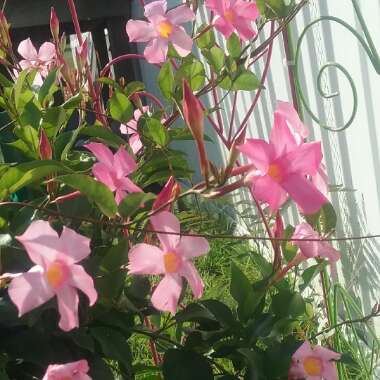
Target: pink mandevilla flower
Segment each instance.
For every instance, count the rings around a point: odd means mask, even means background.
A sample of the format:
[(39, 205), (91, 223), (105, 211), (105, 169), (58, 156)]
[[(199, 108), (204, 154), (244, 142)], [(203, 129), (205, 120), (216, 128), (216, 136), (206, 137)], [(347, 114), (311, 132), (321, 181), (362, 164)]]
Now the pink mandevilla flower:
[(316, 346), (312, 347), (308, 341), (305, 341), (297, 351), (292, 355), (292, 363), (289, 372), (289, 379), (321, 380), (338, 380), (338, 378), (335, 361), (341, 359), (341, 354), (335, 352), (320, 346)]
[(214, 12), (218, 16), (214, 24), (217, 30), (218, 30), (227, 38), (229, 38), (233, 32), (236, 32), (243, 41), (247, 40), (255, 36), (256, 32), (251, 24), (258, 18), (259, 13), (255, 2), (250, 2), (242, 0), (206, 0), (206, 6)]
[(87, 374), (89, 370), (88, 364), (86, 360), (81, 360), (79, 361), (73, 362), (65, 364), (57, 364), (49, 365), (45, 374), (42, 380), (92, 380)]
[(106, 185), (112, 192), (115, 192), (115, 200), (118, 205), (128, 193), (138, 192), (142, 192), (142, 189), (132, 182), (127, 176), (136, 170), (137, 165), (133, 158), (128, 153), (124, 147), (120, 147), (114, 155), (106, 145), (99, 143), (90, 143), (84, 146), (93, 153), (99, 162), (93, 165), (92, 171), (95, 178)]
[[(302, 255), (306, 258), (326, 258), (333, 263), (339, 260), (341, 256), (340, 252), (333, 248), (328, 242), (324, 241), (302, 241), (298, 240), (293, 242), (293, 244), (299, 247)], [(308, 223), (304, 222), (296, 226), (292, 239), (320, 239), (320, 236), (313, 229)]]
[(144, 55), (148, 62), (154, 64), (163, 62), (166, 60), (169, 42), (172, 43), (178, 54), (183, 57), (187, 56), (191, 52), (193, 40), (186, 33), (181, 24), (194, 20), (195, 16), (192, 10), (184, 4), (167, 12), (167, 0), (157, 0), (146, 5), (144, 14), (148, 21), (134, 20), (129, 20), (126, 27), (129, 38), (131, 42), (149, 42), (144, 51)]
[(9, 287), (9, 296), (18, 309), (20, 316), (43, 304), (56, 295), (60, 317), (59, 325), (62, 330), (67, 331), (79, 326), (78, 315), (78, 307), (79, 299), (77, 289), (82, 290), (88, 297), (91, 306), (97, 301), (97, 295), (92, 278), (86, 273), (82, 266), (77, 263), (87, 257), (90, 253), (90, 239), (79, 234), (65, 226), (60, 237), (46, 220), (33, 221), (23, 235), (16, 237), (24, 246), (30, 258), (36, 265), (27, 272), (21, 274), (13, 279)]
[(248, 157), (255, 168), (247, 176), (247, 182), (250, 183), (253, 194), (259, 201), (267, 203), (272, 214), (278, 210), (288, 198), (288, 193), (304, 214), (311, 214), (317, 212), (328, 200), (310, 180), (310, 176), (316, 176), (321, 166), (322, 154), (320, 142), (304, 143), (296, 139), (294, 131), (290, 129), (288, 124), (292, 119), (293, 114), (283, 110), (282, 114), (275, 112), (275, 122), (271, 132), (269, 143), (261, 139), (247, 139), (246, 143), (239, 146), (239, 150)]
[(179, 236), (180, 230), (180, 224), (177, 218), (171, 212), (163, 211), (152, 217), (150, 220), (154, 230), (162, 232), (157, 234), (161, 244), (161, 249), (155, 246), (142, 243), (135, 246), (129, 251), (129, 262), (128, 269), (130, 274), (143, 275), (165, 275), (153, 292), (151, 300), (154, 307), (159, 310), (164, 311), (169, 311), (173, 314), (175, 313), (182, 288), (182, 276), (187, 280), (192, 290), (194, 297), (198, 298), (202, 296), (203, 292), (204, 284), (191, 260), (196, 257), (206, 254), (209, 250), (209, 245), (206, 239), (202, 237)]
[(140, 109), (136, 109), (134, 112), (134, 118), (131, 120), (125, 125), (126, 124), (121, 124), (120, 128), (120, 132), (129, 136), (129, 144), (134, 154), (136, 154), (140, 151), (143, 146), (138, 131), (138, 122), (140, 118), (144, 113), (148, 113), (150, 107), (146, 106), (145, 105), (142, 109), (142, 113)]
[(32, 70), (36, 68), (37, 72), (34, 84), (41, 85), (44, 78), (48, 75), (50, 67), (53, 64), (56, 57), (56, 52), (54, 44), (50, 42), (46, 42), (42, 44), (37, 53), (37, 51), (30, 38), (20, 41), (18, 48), (18, 53), (24, 58), (19, 63), (22, 69), (28, 69)]

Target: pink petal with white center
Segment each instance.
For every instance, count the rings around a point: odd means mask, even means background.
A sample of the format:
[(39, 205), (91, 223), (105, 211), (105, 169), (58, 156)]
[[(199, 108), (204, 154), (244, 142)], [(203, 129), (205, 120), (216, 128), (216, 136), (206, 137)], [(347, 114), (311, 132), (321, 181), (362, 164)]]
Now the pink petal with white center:
[(275, 119), (275, 123), (287, 123), (295, 133), (299, 135), (303, 139), (308, 137), (309, 133), (308, 129), (301, 121), (297, 112), (291, 103), (282, 101), (278, 101), (277, 104), (274, 115)]
[(216, 13), (220, 15), (222, 15), (225, 13), (226, 9), (226, 1), (224, 0), (206, 0), (206, 7), (212, 10)]
[(50, 263), (56, 260), (59, 254), (58, 251), (60, 247), (60, 241), (57, 233), (50, 225), (47, 221), (38, 220), (31, 223), (23, 235), (15, 237), (24, 247), (28, 254), (28, 255), (32, 262), (44, 268)]
[(257, 176), (252, 182), (251, 189), (256, 199), (261, 202), (268, 203), (270, 211), (272, 214), (278, 210), (283, 204), (287, 199), (287, 195), (285, 190), (276, 182), (269, 176), (265, 175), (266, 176)]
[(157, 310), (170, 312), (174, 315), (176, 312), (177, 306), (182, 289), (182, 280), (180, 276), (176, 274), (166, 274), (157, 286), (152, 295), (151, 300), (152, 304)]
[(86, 375), (89, 370), (88, 364), (86, 360), (81, 360), (79, 361), (73, 362), (65, 364), (55, 364), (49, 365), (45, 374), (42, 380), (56, 380), (63, 379), (84, 380), (92, 380), (88, 375)]
[(283, 124), (277, 124), (275, 123), (270, 133), (270, 143), (273, 145), (276, 157), (279, 157), (286, 153), (291, 151), (295, 149), (298, 145), (294, 136), (291, 132), (287, 125)]
[(69, 285), (67, 285), (60, 288), (56, 292), (58, 304), (58, 308), (60, 315), (59, 327), (64, 331), (69, 331), (75, 328), (79, 327), (78, 309), (79, 299), (77, 292), (77, 290)]
[(147, 42), (156, 36), (156, 32), (152, 24), (148, 22), (139, 20), (128, 20), (126, 27), (126, 31), (128, 35), (130, 42)]
[(149, 63), (156, 64), (164, 62), (166, 60), (168, 49), (168, 42), (166, 39), (156, 38), (152, 40), (151, 40), (147, 46), (144, 51), (144, 55), (146, 59)]
[(161, 212), (152, 216), (150, 220), (154, 230), (165, 232), (163, 233), (156, 233), (162, 245), (165, 252), (168, 252), (176, 249), (179, 243), (180, 239), (179, 232), (180, 234), (180, 224), (177, 218), (171, 213), (166, 211)]
[(167, 12), (166, 16), (171, 23), (175, 25), (179, 25), (193, 20), (195, 19), (195, 15), (193, 11), (187, 6), (185, 5), (181, 5)]
[(83, 292), (88, 297), (90, 306), (94, 305), (97, 300), (98, 295), (96, 290), (94, 286), (94, 282), (92, 278), (84, 269), (81, 265), (72, 265), (70, 267), (71, 277), (69, 281), (69, 284), (77, 288)]
[(95, 178), (99, 181), (106, 185), (111, 191), (115, 191), (116, 190), (116, 186), (114, 182), (114, 179), (112, 175), (112, 171), (110, 170), (108, 166), (103, 163), (95, 163), (92, 168), (92, 172)]
[(173, 31), (169, 39), (172, 43), (175, 49), (180, 56), (183, 57), (187, 56), (190, 53), (192, 49), (193, 41), (191, 37), (186, 34), (185, 30), (181, 27), (176, 27)]
[(13, 279), (8, 288), (8, 293), (12, 301), (16, 306), (19, 313), (19, 317), (45, 303), (49, 300), (54, 297), (54, 292), (48, 283), (42, 268), (37, 266), (32, 268), (29, 272), (24, 273)]
[(323, 194), (319, 192), (313, 184), (303, 176), (298, 174), (294, 174), (285, 178), (281, 185), (289, 194), (304, 214), (307, 215), (315, 213), (320, 210), (323, 205), (328, 202), (327, 198)]
[(142, 243), (136, 245), (132, 247), (128, 254), (129, 258), (128, 271), (129, 274), (147, 275), (157, 275), (165, 273), (164, 261), (163, 257), (165, 253), (160, 249), (152, 245)]
[(256, 35), (256, 32), (252, 26), (252, 22), (242, 17), (237, 17), (235, 21), (234, 20), (234, 25), (237, 33), (242, 41), (246, 41), (252, 38)]
[[(60, 242), (61, 248), (64, 253), (63, 258), (64, 262), (70, 265), (80, 261), (90, 255), (90, 239), (84, 236), (79, 234), (75, 231), (67, 227), (63, 227), (63, 229), (60, 238)], [(62, 257), (59, 258), (62, 259)]]
[(166, 12), (167, 8), (167, 1), (165, 0), (157, 0), (145, 5), (144, 9), (144, 13), (145, 17), (149, 19), (150, 17), (155, 16), (164, 16)]
[(242, 145), (238, 146), (239, 152), (240, 151), (249, 158), (251, 163), (263, 174), (267, 173), (270, 163), (274, 157), (273, 147), (265, 141), (261, 139), (247, 139), (246, 143)]
[(17, 50), (18, 52), (25, 60), (34, 61), (38, 59), (38, 56), (37, 51), (32, 42), (30, 38), (24, 39), (26, 40), (21, 41), (19, 45)]
[(292, 151), (281, 157), (281, 161), (285, 161), (287, 165), (283, 165), (287, 168), (287, 173), (296, 173), (305, 175), (307, 174), (312, 175), (316, 175), (320, 166), (322, 159), (322, 151), (320, 142), (314, 142), (310, 143), (305, 143), (301, 145)]
[(120, 147), (114, 156), (114, 169), (116, 172), (117, 177), (120, 178), (125, 176), (135, 171), (137, 167), (137, 165), (133, 158), (129, 155), (124, 147)]
[(206, 255), (210, 249), (208, 241), (204, 237), (182, 236), (178, 248), (178, 250), (185, 259), (190, 259), (201, 256)]
[(234, 31), (235, 29), (233, 25), (225, 19), (223, 17), (219, 17), (214, 23), (216, 29), (221, 33), (227, 38), (229, 38)]
[(55, 58), (56, 54), (55, 46), (53, 43), (49, 42), (46, 42), (41, 45), (41, 46), (38, 53), (38, 59), (43, 62), (50, 63)]
[(192, 291), (195, 298), (199, 298), (201, 297), (203, 293), (204, 285), (203, 281), (193, 263), (192, 263), (188, 261), (183, 263), (181, 268), (181, 272), (180, 274), (185, 277)]
[(84, 146), (84, 147), (91, 151), (95, 156), (99, 162), (104, 164), (105, 165), (111, 170), (113, 169), (114, 165), (114, 156), (111, 150), (105, 145), (101, 143), (90, 143), (85, 145)]

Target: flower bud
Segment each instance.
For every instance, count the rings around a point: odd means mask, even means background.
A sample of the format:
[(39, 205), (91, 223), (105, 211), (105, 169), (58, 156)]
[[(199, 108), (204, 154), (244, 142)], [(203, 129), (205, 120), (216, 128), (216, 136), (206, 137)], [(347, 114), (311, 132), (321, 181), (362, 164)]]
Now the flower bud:
[(52, 158), (52, 149), (48, 138), (44, 129), (40, 127), (39, 136), (39, 154), (41, 159), (44, 160), (51, 160)]
[(87, 64), (88, 54), (88, 44), (87, 39), (85, 39), (82, 44), (82, 45), (78, 47), (76, 51), (77, 53), (77, 58), (79, 67), (84, 68), (85, 68)]
[(184, 80), (183, 83), (183, 100), (182, 105), (184, 118), (196, 142), (198, 150), (199, 155), (201, 172), (207, 181), (208, 176), (208, 172), (209, 166), (204, 140), (204, 114), (202, 106), (199, 100), (193, 93), (188, 83)]
[(55, 11), (54, 7), (51, 7), (50, 27), (51, 33), (55, 42), (59, 42), (59, 38), (60, 24), (59, 20)]
[(12, 45), (10, 35), (9, 33), (10, 25), (7, 20), (4, 13), (0, 10), (0, 46), (3, 48), (7, 49), (11, 47)]
[[(157, 197), (153, 204), (152, 209), (155, 210), (159, 209), (160, 207), (164, 205), (171, 200), (175, 200), (178, 196), (181, 190), (181, 189), (180, 185), (176, 183), (173, 177), (171, 176)], [(170, 211), (172, 208), (170, 204), (159, 211)]]

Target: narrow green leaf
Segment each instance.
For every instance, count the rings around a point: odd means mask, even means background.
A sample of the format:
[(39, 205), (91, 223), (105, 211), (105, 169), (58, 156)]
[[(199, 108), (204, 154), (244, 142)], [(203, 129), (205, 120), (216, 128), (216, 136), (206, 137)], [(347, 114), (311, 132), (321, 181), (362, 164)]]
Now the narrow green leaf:
[(45, 79), (39, 91), (38, 96), (38, 100), (42, 106), (44, 105), (45, 101), (48, 101), (50, 97), (51, 97), (58, 87), (55, 84), (57, 76), (58, 70), (59, 69), (53, 69), (48, 75)]
[(158, 78), (157, 78), (160, 89), (164, 97), (169, 100), (171, 99), (174, 89), (174, 76), (170, 62), (165, 62), (162, 66), (159, 73)]
[(241, 43), (240, 39), (236, 33), (233, 33), (229, 38), (227, 41), (227, 48), (229, 53), (233, 58), (237, 58), (240, 56), (241, 52)]

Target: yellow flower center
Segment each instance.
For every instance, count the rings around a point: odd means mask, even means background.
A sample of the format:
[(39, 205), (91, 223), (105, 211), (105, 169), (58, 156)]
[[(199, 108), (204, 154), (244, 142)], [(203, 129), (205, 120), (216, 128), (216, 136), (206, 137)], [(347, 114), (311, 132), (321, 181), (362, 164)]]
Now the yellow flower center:
[(170, 23), (166, 21), (164, 21), (160, 23), (158, 27), (158, 31), (161, 37), (164, 38), (169, 38), (173, 30), (173, 25)]
[(228, 10), (224, 13), (224, 17), (227, 21), (232, 22), (234, 21), (235, 17), (235, 15), (233, 11), (232, 10)]
[(58, 261), (54, 261), (48, 268), (46, 274), (47, 280), (50, 286), (54, 288), (60, 287), (67, 277), (67, 270), (66, 265)]
[(278, 164), (271, 164), (268, 169), (268, 174), (273, 180), (277, 182), (281, 182), (282, 180), (282, 176), (281, 169)]
[(180, 264), (178, 256), (173, 252), (169, 252), (164, 255), (164, 261), (165, 271), (168, 273), (174, 273), (178, 271), (179, 265)]
[(310, 356), (306, 358), (305, 359), (303, 363), (304, 369), (307, 375), (312, 376), (320, 376), (322, 373), (322, 363), (320, 359), (315, 357)]

